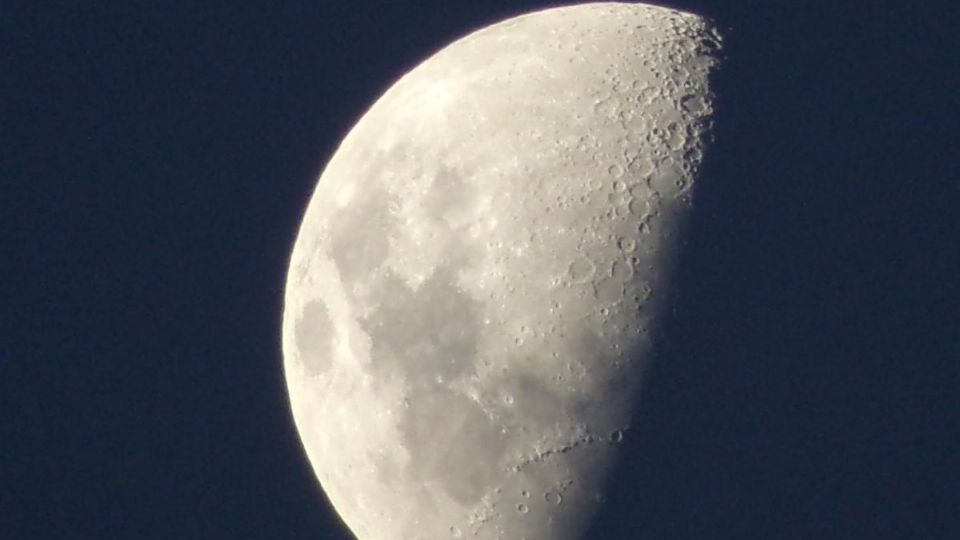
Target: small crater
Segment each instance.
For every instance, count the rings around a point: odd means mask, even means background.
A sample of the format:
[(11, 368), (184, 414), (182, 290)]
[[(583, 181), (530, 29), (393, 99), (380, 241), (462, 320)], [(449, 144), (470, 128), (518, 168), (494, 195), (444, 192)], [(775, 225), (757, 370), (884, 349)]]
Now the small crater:
[(630, 173), (638, 178), (645, 178), (651, 174), (654, 170), (654, 166), (651, 160), (647, 158), (638, 156), (630, 161), (627, 168)]
[(650, 182), (650, 187), (664, 198), (671, 199), (683, 194), (689, 187), (689, 182), (684, 173), (680, 168), (673, 164), (664, 167), (651, 177)]
[(656, 87), (652, 86), (648, 86), (641, 90), (638, 94), (636, 99), (638, 103), (643, 104), (648, 104), (659, 96), (659, 91)]
[(608, 194), (608, 202), (612, 205), (616, 207), (622, 206), (626, 204), (627, 200), (627, 196), (623, 192), (615, 191)]
[(701, 116), (707, 112), (707, 105), (703, 97), (696, 95), (687, 95), (681, 98), (680, 103), (683, 110), (688, 113), (695, 116)]
[(621, 282), (611, 277), (602, 279), (595, 283), (594, 288), (595, 296), (600, 303), (607, 304), (612, 304), (621, 300), (623, 295), (623, 287)]
[(595, 103), (594, 108), (594, 112), (599, 115), (611, 118), (615, 117), (617, 111), (619, 107), (619, 103), (616, 97), (608, 97)]
[(618, 260), (613, 263), (612, 268), (612, 277), (616, 280), (622, 282), (630, 280), (633, 276), (634, 272), (633, 268), (627, 260)]
[[(633, 251), (636, 247), (636, 243), (634, 239), (627, 237), (621, 237), (618, 241), (618, 245), (619, 249), (625, 253), (629, 253)], [(631, 207), (632, 205), (634, 201), (631, 201)]]
[(563, 501), (563, 497), (559, 492), (554, 490), (550, 490), (545, 493), (544, 497), (546, 502), (552, 505), (557, 506), (561, 505)]
[(640, 218), (646, 218), (652, 214), (653, 207), (650, 201), (647, 199), (632, 198), (628, 207), (631, 214)]
[(686, 139), (682, 132), (676, 132), (671, 134), (667, 140), (667, 143), (671, 150), (676, 151), (682, 149), (685, 143), (686, 143)]
[(642, 181), (637, 183), (630, 188), (629, 192), (633, 197), (646, 199), (650, 197), (652, 193), (648, 186), (646, 182)]
[(583, 256), (579, 256), (569, 265), (569, 273), (571, 281), (575, 283), (583, 283), (590, 280), (593, 276), (595, 272), (595, 266), (591, 260)]
[(522, 514), (526, 514), (529, 512), (529, 508), (526, 504), (522, 503), (521, 503), (517, 505), (517, 511)]

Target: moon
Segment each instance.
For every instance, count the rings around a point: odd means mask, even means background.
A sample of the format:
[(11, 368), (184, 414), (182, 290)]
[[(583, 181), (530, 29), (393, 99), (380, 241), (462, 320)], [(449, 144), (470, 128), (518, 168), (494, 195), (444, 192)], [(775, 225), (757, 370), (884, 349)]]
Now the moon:
[(373, 104), (344, 139), (323, 172), (307, 208), (291, 256), (286, 284), (282, 337), (284, 368), (293, 416), (309, 460), (327, 496), (347, 526), (362, 540), (434, 540), (442, 538), (565, 540), (579, 539), (602, 501), (622, 439), (629, 434), (631, 406), (637, 398), (658, 319), (709, 138), (713, 101), (708, 81), (720, 62), (721, 38), (708, 20), (692, 14), (635, 3), (596, 3), (549, 9), (506, 20), (475, 32), (447, 46), (403, 76)]

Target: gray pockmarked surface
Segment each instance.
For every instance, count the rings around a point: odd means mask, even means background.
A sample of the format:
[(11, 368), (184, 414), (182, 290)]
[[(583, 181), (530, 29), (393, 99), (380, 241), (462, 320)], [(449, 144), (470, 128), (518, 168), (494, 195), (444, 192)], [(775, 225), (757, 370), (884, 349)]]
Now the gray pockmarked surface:
[(283, 335), (285, 366), (293, 414), (311, 463), (332, 503), (351, 530), (362, 540), (434, 540), (440, 538), (567, 540), (578, 538), (599, 504), (650, 349), (649, 332), (659, 311), (709, 135), (712, 99), (707, 80), (717, 64), (721, 40), (706, 20), (694, 15), (641, 4), (601, 3), (551, 9), (511, 19), (473, 33), (445, 48), (401, 78), (369, 110), (346, 137), (319, 180), (293, 249), (286, 290)]

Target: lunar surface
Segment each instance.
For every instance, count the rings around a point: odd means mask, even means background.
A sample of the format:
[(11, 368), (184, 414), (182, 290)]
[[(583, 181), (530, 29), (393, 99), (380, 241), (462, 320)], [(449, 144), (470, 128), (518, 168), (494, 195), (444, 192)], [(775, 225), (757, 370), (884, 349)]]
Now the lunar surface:
[(517, 17), (479, 30), (439, 51), (396, 82), (351, 129), (321, 176), (303, 220), (288, 269), (283, 326), (284, 363), (293, 415), (310, 462), (333, 506), (360, 540), (430, 540), (456, 538), (520, 540), (572, 540), (580, 538), (601, 501), (636, 398), (658, 317), (709, 136), (712, 97), (707, 83), (718, 62), (720, 38), (707, 20), (691, 14), (640, 4), (600, 3), (557, 8)]

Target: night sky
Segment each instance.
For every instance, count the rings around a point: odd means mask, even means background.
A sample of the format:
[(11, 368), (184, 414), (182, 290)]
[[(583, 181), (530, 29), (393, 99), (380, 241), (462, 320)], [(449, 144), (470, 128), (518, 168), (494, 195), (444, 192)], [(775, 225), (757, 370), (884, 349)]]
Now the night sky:
[[(317, 1), (265, 2), (7, 2), (0, 10), (0, 140), (0, 273), (0, 539), (351, 539), (326, 501), (294, 431), (283, 378), (279, 335), (286, 265), (302, 214), (321, 171), (350, 127), (395, 79), (456, 37), (510, 16), (558, 4), (515, 0)], [(692, 0), (667, 5), (711, 16), (726, 36), (728, 61), (717, 79), (716, 143), (708, 154), (668, 316), (607, 505), (590, 536), (595, 539), (922, 539), (957, 538), (958, 450), (953, 440), (960, 387), (960, 22), (955, 1), (907, 2)]]

